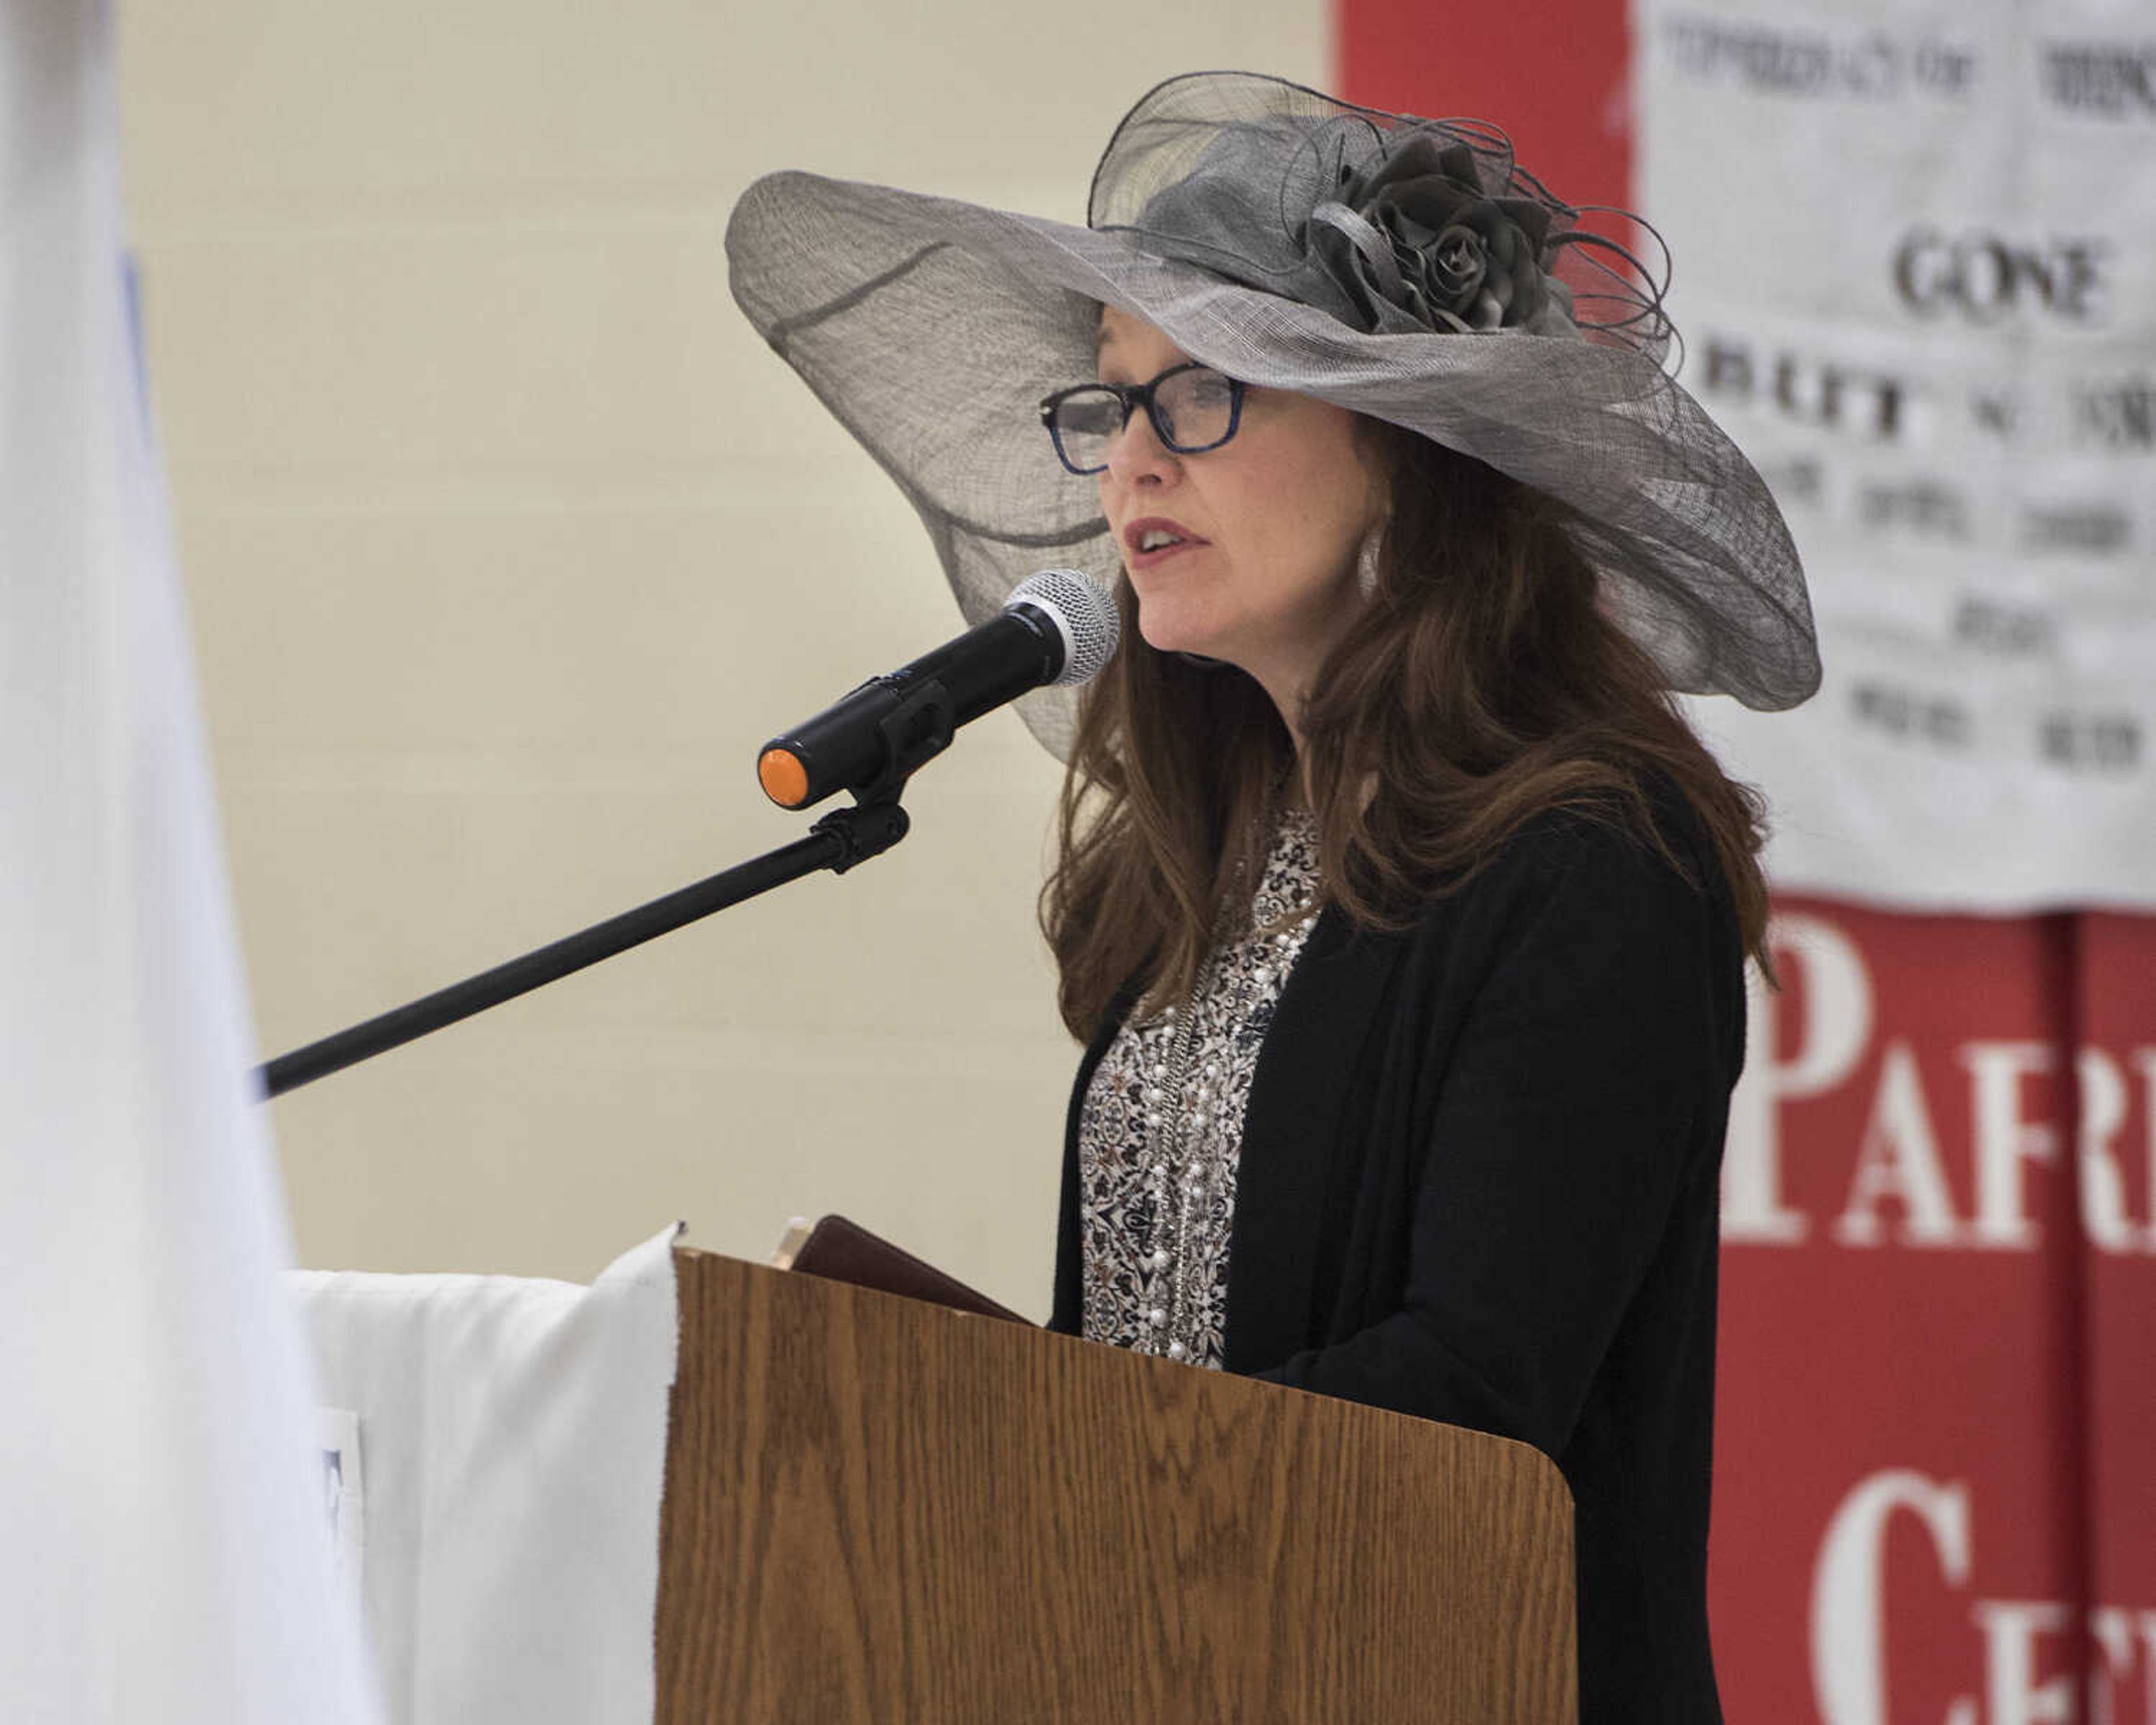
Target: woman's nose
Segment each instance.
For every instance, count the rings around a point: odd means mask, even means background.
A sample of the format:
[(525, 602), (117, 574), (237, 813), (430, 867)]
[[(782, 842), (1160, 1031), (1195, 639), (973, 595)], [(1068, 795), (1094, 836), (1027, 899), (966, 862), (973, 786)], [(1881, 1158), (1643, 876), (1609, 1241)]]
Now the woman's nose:
[(1133, 409), (1121, 431), (1109, 439), (1106, 453), (1107, 473), (1125, 484), (1163, 480), (1178, 469), (1178, 456), (1162, 442), (1148, 415), (1142, 408)]

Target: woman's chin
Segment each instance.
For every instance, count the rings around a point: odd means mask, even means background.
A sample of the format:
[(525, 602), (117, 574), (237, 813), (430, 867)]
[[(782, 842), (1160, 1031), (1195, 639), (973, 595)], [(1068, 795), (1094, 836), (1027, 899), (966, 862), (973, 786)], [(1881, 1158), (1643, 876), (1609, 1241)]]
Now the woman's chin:
[(1181, 614), (1173, 606), (1148, 607), (1141, 603), (1137, 620), (1139, 633), (1149, 646), (1160, 652), (1187, 653), (1209, 658), (1222, 658), (1224, 644), (1218, 631), (1205, 627), (1199, 620)]

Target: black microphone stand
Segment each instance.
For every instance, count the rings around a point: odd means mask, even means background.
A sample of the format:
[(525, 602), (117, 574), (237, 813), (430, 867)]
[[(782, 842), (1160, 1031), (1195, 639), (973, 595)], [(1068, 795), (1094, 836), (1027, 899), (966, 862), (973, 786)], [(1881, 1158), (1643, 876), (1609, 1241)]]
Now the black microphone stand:
[(905, 690), (905, 699), (880, 724), (887, 747), (883, 768), (873, 780), (852, 790), (856, 806), (829, 813), (814, 823), (808, 836), (272, 1060), (256, 1070), (265, 1101), (423, 1036), (719, 911), (822, 869), (841, 874), (899, 843), (911, 826), (899, 798), (912, 771), (950, 744), (953, 726), (952, 703), (942, 685), (931, 679)]

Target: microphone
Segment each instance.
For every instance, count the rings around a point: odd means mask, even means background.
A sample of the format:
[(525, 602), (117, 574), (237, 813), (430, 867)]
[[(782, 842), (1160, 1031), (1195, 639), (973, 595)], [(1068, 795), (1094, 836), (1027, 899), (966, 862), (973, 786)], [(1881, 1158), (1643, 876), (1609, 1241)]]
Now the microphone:
[(771, 739), (758, 753), (757, 776), (767, 794), (783, 808), (803, 809), (842, 788), (855, 791), (901, 779), (947, 745), (955, 728), (1039, 686), (1083, 685), (1106, 666), (1119, 644), (1120, 620), (1114, 603), (1095, 582), (1073, 569), (1052, 568), (1035, 573), (1014, 590), (1002, 613), (891, 674), (865, 682), (822, 712)]

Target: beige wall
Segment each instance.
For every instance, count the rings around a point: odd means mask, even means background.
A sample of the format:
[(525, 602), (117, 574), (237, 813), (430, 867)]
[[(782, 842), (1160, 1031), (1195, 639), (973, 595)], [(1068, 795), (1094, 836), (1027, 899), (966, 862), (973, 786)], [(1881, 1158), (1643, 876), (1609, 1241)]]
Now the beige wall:
[[(563, 4), (132, 0), (121, 9), (126, 160), (150, 350), (260, 1039), (273, 1054), (797, 835), (752, 784), (752, 750), (771, 731), (956, 630), (957, 613), (911, 512), (741, 319), (727, 294), (720, 236), (733, 198), (757, 172), (796, 165), (1079, 218), (1091, 166), (1116, 116), (1159, 75), (1241, 64), (1322, 81), (1325, 9), (1314, 0), (1111, 0), (1086, 6)], [(717, 1248), (760, 1255), (793, 1212), (844, 1209), (1032, 1313), (1045, 1312), (1060, 1132), (1072, 1059), (1032, 914), (1058, 768), (1008, 713), (979, 723), (914, 787), (907, 845), (844, 880), (824, 875), (279, 1101), (274, 1113), (303, 1262), (326, 1266), (494, 1270), (583, 1277), (676, 1216)]]

